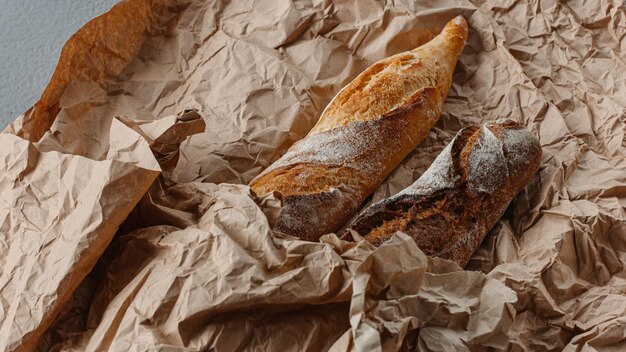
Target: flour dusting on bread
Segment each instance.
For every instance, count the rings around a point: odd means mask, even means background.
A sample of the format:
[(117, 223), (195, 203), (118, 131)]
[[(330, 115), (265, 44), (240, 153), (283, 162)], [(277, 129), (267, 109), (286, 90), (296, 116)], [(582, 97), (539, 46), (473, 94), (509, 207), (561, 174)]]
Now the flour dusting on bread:
[(533, 147), (536, 143), (536, 137), (526, 129), (504, 129), (501, 138), (503, 142), (505, 152), (511, 168), (515, 170), (526, 167), (528, 167), (530, 158), (529, 159), (529, 154), (533, 151)]
[(418, 195), (427, 195), (441, 190), (453, 188), (459, 177), (455, 171), (452, 160), (452, 145), (453, 141), (447, 145), (433, 162), (431, 165), (417, 181), (397, 194), (400, 195), (409, 194)]
[[(336, 207), (354, 212), (360, 204), (358, 195), (355, 190), (349, 187), (341, 186), (331, 188), (327, 191), (311, 194), (292, 196), (287, 196), (282, 209), (281, 214), (276, 224), (274, 229), (289, 234), (296, 231), (301, 239), (313, 241), (317, 241), (317, 229), (333, 220), (332, 213)], [(290, 197), (295, 197), (296, 201), (289, 200)], [(342, 224), (334, 225), (339, 226)]]
[(487, 193), (491, 193), (501, 188), (506, 182), (509, 176), (507, 168), (507, 162), (504, 154), (502, 141), (494, 135), (494, 134), (487, 126), (483, 126), (480, 130), (479, 135), (469, 154), (468, 167), (468, 179), (469, 189), (475, 193), (482, 192)]
[(286, 154), (274, 163), (268, 171), (278, 168), (283, 167), (296, 162), (301, 163), (320, 163), (326, 165), (340, 165), (349, 166), (370, 173), (381, 166), (373, 163), (358, 163), (357, 158), (368, 151), (372, 145), (378, 145), (384, 142), (377, 130), (380, 124), (380, 118), (376, 121), (354, 122), (341, 128), (337, 128), (326, 132), (311, 134), (306, 138), (295, 143)]

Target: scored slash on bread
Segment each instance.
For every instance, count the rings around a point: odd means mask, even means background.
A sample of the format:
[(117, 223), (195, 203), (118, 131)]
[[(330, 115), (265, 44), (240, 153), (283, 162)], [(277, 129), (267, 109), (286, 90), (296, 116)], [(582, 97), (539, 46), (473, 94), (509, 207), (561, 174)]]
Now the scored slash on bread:
[(482, 241), (484, 237), (502, 215), (515, 195), (524, 187), (540, 167), (541, 147), (537, 139), (528, 131), (513, 121), (494, 121), (481, 127), (472, 126), (462, 129), (440, 154), (426, 172), (413, 184), (397, 194), (370, 206), (357, 216), (349, 227), (374, 245), (379, 245), (398, 231), (408, 234), (426, 254), (452, 260), (464, 266)]
[(371, 66), (340, 91), (323, 112), (318, 122), (305, 138), (297, 142), (279, 159), (250, 182), (250, 187), (258, 196), (277, 191), (282, 196), (283, 207), (274, 229), (307, 240), (317, 240), (321, 235), (335, 231), (347, 221), (360, 205), (380, 184), (384, 179), (426, 136), (439, 117), (448, 91), (455, 66), (467, 39), (467, 22), (459, 15), (447, 24), (440, 34), (427, 43), (413, 50), (395, 55), (380, 61)]

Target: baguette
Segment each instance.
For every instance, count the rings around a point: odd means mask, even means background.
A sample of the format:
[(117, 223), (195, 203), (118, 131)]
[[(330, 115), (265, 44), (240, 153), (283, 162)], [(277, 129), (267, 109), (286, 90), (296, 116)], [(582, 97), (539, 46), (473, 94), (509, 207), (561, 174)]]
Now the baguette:
[(371, 66), (340, 91), (323, 112), (318, 122), (305, 138), (297, 142), (279, 159), (250, 182), (251, 189), (259, 196), (272, 192), (279, 192), (282, 196), (283, 208), (273, 229), (308, 240), (317, 241), (321, 235), (335, 231), (348, 221), (361, 204), (412, 149), (424, 139), (439, 117), (446, 96), (451, 84), (451, 79), (456, 63), (467, 38), (467, 23), (460, 15), (448, 23), (439, 35), (421, 47), (382, 60)]
[(463, 267), (480, 244), (487, 233), (501, 216), (513, 198), (527, 183), (540, 166), (541, 148), (537, 139), (523, 127), (511, 121), (497, 121), (480, 127), (473, 126), (462, 129), (435, 160), (426, 172), (414, 183), (399, 193), (370, 206), (357, 216), (349, 227), (375, 245), (380, 245), (397, 231), (401, 231), (411, 236), (427, 255), (436, 256), (455, 261)]

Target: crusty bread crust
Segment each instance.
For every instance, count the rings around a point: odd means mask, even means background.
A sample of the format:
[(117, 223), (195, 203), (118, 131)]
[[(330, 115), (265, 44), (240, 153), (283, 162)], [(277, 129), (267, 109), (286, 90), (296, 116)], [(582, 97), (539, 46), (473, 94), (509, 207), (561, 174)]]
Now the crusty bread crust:
[(316, 240), (323, 234), (335, 231), (349, 219), (366, 197), (370, 195), (403, 158), (422, 141), (439, 117), (445, 98), (450, 87), (452, 74), (467, 37), (467, 25), (463, 17), (457, 17), (448, 23), (439, 35), (422, 47), (381, 60), (367, 69), (337, 94), (325, 110), (317, 124), (304, 139), (295, 143), (285, 154), (250, 183), (251, 189), (260, 195), (276, 191), (281, 193), (283, 198), (283, 209), (274, 229), (308, 240)]
[(470, 127), (462, 129), (451, 143), (446, 147), (427, 171), (413, 184), (398, 194), (370, 206), (355, 219), (349, 228), (357, 232), (375, 245), (379, 245), (399, 230), (414, 238), (420, 249), (428, 255), (441, 257), (455, 261), (461, 266), (465, 265), (484, 237), (502, 215), (513, 198), (527, 183), (540, 166), (541, 148), (537, 139), (520, 125), (510, 121), (499, 121), (481, 127)]

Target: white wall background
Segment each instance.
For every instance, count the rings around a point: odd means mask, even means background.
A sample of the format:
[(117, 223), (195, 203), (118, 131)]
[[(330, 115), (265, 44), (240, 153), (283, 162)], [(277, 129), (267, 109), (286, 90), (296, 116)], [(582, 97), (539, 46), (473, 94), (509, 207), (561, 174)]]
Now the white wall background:
[(118, 0), (0, 0), (0, 130), (35, 103), (45, 87), (55, 68), (63, 45), (71, 35), (91, 19), (107, 11)]

